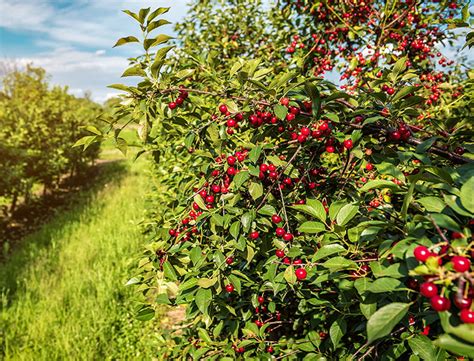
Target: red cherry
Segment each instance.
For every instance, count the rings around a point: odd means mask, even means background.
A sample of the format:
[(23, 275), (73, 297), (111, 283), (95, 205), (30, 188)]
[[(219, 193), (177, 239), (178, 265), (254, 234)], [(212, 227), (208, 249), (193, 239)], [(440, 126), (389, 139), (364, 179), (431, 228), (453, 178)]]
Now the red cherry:
[(330, 153), (334, 153), (335, 149), (335, 147), (331, 145), (327, 145), (329, 146), (326, 146), (325, 151), (326, 149), (326, 152)]
[(271, 220), (272, 218), (272, 222), (276, 224), (281, 222), (282, 220), (282, 219), (279, 215), (275, 214), (273, 214)]
[(389, 88), (386, 90), (387, 94), (392, 95), (395, 93), (395, 89), (393, 88)]
[(265, 300), (263, 296), (259, 296), (258, 299), (257, 298), (259, 304), (263, 304)]
[(305, 143), (307, 139), (307, 137), (301, 134), (300, 134), (297, 139), (299, 143)]
[(225, 104), (221, 104), (219, 107), (219, 111), (223, 114), (226, 114), (228, 110), (227, 106)]
[(451, 304), (448, 298), (443, 297), (438, 295), (437, 295), (433, 297), (432, 297), (430, 301), (431, 305), (434, 310), (438, 312), (442, 312), (447, 310), (450, 308)]
[(463, 298), (455, 297), (454, 299), (454, 303), (458, 309), (465, 309), (470, 308), (470, 307), (472, 303), (472, 299), (470, 298)]
[(287, 257), (286, 256), (283, 260), (283, 263), (287, 265), (290, 265), (291, 264), (291, 260)]
[(274, 351), (273, 347), (272, 346), (268, 346), (266, 349), (267, 352), (269, 353), (273, 353)]
[(231, 293), (234, 291), (234, 286), (231, 284), (229, 284), (225, 286), (226, 292)]
[(284, 258), (285, 256), (285, 252), (282, 250), (279, 249), (275, 251), (276, 256), (279, 258)]
[(258, 326), (256, 327), (260, 327), (259, 328), (263, 326), (263, 322), (259, 320), (255, 320), (254, 323)]
[(420, 293), (424, 296), (428, 298), (431, 298), (437, 295), (438, 291), (438, 289), (436, 285), (434, 283), (430, 282), (425, 282), (420, 285)]
[(279, 237), (281, 237), (286, 233), (284, 229), (280, 227), (279, 226), (276, 230), (276, 235)]
[(458, 272), (465, 272), (469, 270), (471, 265), (469, 260), (465, 257), (461, 256), (454, 256), (451, 260), (454, 270)]
[(401, 136), (400, 132), (396, 131), (394, 131), (390, 133), (390, 138), (395, 141), (396, 141), (400, 140)]
[(177, 107), (177, 103), (175, 102), (170, 102), (168, 105), (169, 109), (173, 110), (174, 109)]
[(288, 242), (293, 240), (294, 236), (290, 233), (286, 233), (283, 235), (283, 239), (286, 241), (288, 241)]
[(307, 271), (303, 268), (298, 268), (295, 272), (295, 274), (298, 280), (304, 280), (307, 276)]
[(231, 265), (234, 261), (233, 257), (227, 257), (226, 259), (226, 263), (227, 265)]
[(286, 106), (288, 106), (290, 101), (288, 98), (283, 98), (280, 100), (280, 104)]
[(171, 236), (175, 236), (176, 234), (176, 230), (174, 229), (170, 229), (169, 232), (170, 237)]
[(373, 164), (369, 163), (367, 163), (366, 167), (365, 167), (367, 171), (369, 171), (373, 170), (374, 166), (373, 168)]
[(254, 231), (250, 233), (249, 237), (254, 240), (258, 239), (259, 237), (259, 233), (258, 231)]
[(348, 150), (352, 149), (353, 145), (353, 141), (351, 139), (348, 139), (344, 140), (344, 147)]
[(463, 309), (460, 313), (460, 318), (463, 323), (467, 323), (472, 324), (474, 323), (474, 311), (467, 309)]
[(427, 247), (423, 246), (417, 246), (414, 250), (414, 255), (417, 260), (421, 262), (425, 262), (431, 255), (431, 254)]
[(233, 156), (228, 156), (227, 159), (227, 163), (231, 166), (235, 165), (236, 161), (236, 158)]
[(212, 195), (208, 195), (205, 199), (206, 203), (213, 203), (215, 199), (216, 198)]

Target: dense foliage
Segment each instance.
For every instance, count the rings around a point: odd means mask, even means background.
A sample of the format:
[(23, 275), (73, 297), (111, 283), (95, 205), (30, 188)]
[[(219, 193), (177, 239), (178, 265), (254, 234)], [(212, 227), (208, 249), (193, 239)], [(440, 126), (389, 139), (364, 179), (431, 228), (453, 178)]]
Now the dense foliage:
[(14, 210), (19, 198), (29, 200), (34, 185), (42, 184), (46, 190), (53, 188), (65, 173), (75, 174), (97, 156), (98, 146), (91, 147), (87, 152), (82, 152), (79, 148), (73, 149), (74, 144), (78, 138), (89, 133), (79, 127), (95, 122), (101, 111), (101, 107), (88, 99), (75, 97), (69, 94), (66, 89), (58, 87), (50, 87), (44, 69), (28, 66), (24, 69), (13, 71), (5, 75), (0, 93), (0, 197), (5, 197), (10, 205), (10, 210)]
[[(469, 13), (460, 3), (440, 1), (287, 1), (269, 9), (255, 1), (198, 1), (186, 22), (178, 27), (178, 46), (167, 45), (152, 53), (153, 47), (170, 42), (170, 36), (150, 34), (167, 21), (158, 18), (168, 9), (142, 9), (139, 13), (125, 12), (139, 23), (145, 38), (121, 37), (116, 46), (140, 41), (146, 54), (134, 59), (123, 75), (142, 77), (137, 86), (112, 85), (128, 93), (110, 121), (113, 135), (121, 146), (120, 129), (126, 124), (137, 123), (143, 150), (153, 155), (156, 191), (152, 198), (148, 231), (151, 239), (139, 264), (140, 273), (128, 283), (137, 284), (147, 300), (137, 317), (151, 319), (158, 304), (186, 305), (186, 326), (163, 341), (162, 356), (172, 358), (248, 359), (257, 358), (317, 359), (438, 360), (452, 359), (455, 354), (474, 358), (474, 287), (473, 256), (474, 178), (472, 132), (473, 71), (443, 56), (437, 47), (442, 40), (455, 41), (454, 27), (468, 26)], [(339, 70), (343, 76), (338, 87), (323, 77), (333, 77)]]

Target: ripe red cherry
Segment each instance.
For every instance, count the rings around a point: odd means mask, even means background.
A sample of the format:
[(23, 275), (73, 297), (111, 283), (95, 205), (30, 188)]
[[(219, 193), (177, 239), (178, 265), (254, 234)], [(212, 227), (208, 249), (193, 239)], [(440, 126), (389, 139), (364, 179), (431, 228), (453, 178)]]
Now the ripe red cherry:
[(374, 166), (373, 168), (373, 164), (369, 163), (367, 163), (366, 167), (365, 167), (367, 171), (369, 171), (373, 170)]
[(451, 304), (448, 298), (443, 297), (438, 295), (437, 295), (433, 297), (432, 297), (430, 301), (431, 305), (434, 310), (438, 312), (442, 312), (447, 310), (450, 308)]
[(284, 258), (285, 256), (285, 252), (282, 250), (279, 249), (275, 251), (276, 256), (279, 258)]
[(280, 223), (282, 220), (282, 219), (279, 215), (275, 214), (273, 215), (272, 216), (272, 222), (276, 224), (276, 223)]
[(169, 109), (173, 110), (174, 109), (177, 107), (177, 103), (175, 102), (170, 102), (168, 105)]
[(470, 308), (470, 307), (472, 303), (472, 299), (470, 298), (465, 298), (455, 297), (454, 299), (454, 303), (458, 309), (465, 309)]
[(425, 262), (431, 255), (431, 253), (426, 246), (417, 246), (414, 250), (414, 255), (417, 260), (421, 262)]
[(235, 168), (231, 167), (230, 166), (227, 170), (227, 174), (231, 176), (235, 175), (237, 172)]
[(395, 89), (390, 87), (391, 88), (389, 88), (386, 90), (387, 94), (392, 95), (395, 93)]
[(307, 271), (303, 268), (298, 268), (295, 272), (295, 274), (298, 280), (302, 280), (306, 279), (307, 275)]
[(223, 114), (226, 114), (228, 110), (227, 106), (225, 104), (221, 104), (219, 107), (219, 111)]
[(454, 256), (451, 260), (454, 270), (458, 272), (465, 272), (469, 270), (471, 265), (470, 266), (470, 262), (466, 257), (460, 256)]
[(259, 328), (263, 326), (263, 322), (259, 320), (255, 320), (254, 323), (258, 326), (256, 327), (260, 327)]
[(335, 147), (330, 145), (325, 147), (326, 151), (326, 152), (330, 153), (334, 153), (335, 149)]
[(170, 237), (171, 236), (175, 236), (176, 234), (176, 230), (174, 229), (170, 229), (169, 232)]
[(225, 286), (226, 292), (231, 293), (234, 291), (234, 286), (231, 284), (229, 284)]
[(288, 98), (283, 98), (280, 100), (280, 104), (286, 106), (288, 106), (290, 101)]
[(263, 296), (258, 296), (258, 300), (257, 298), (259, 304), (263, 304), (265, 300)]
[(276, 230), (276, 235), (280, 237), (282, 237), (286, 232), (283, 228), (279, 227)]
[(348, 139), (344, 140), (344, 147), (348, 150), (352, 149), (353, 145), (353, 141), (351, 139)]
[(268, 353), (273, 353), (274, 351), (273, 347), (272, 346), (268, 346), (266, 350)]
[(206, 203), (213, 203), (215, 199), (216, 198), (212, 195), (208, 195), (205, 199)]
[(297, 139), (299, 143), (305, 143), (307, 139), (307, 137), (301, 134), (300, 134)]
[(467, 309), (463, 309), (460, 313), (460, 318), (463, 323), (467, 323), (472, 324), (474, 323), (474, 311)]
[(400, 132), (396, 131), (394, 131), (390, 133), (390, 138), (395, 141), (396, 141), (400, 140), (401, 136)]
[(231, 166), (235, 165), (236, 161), (236, 158), (233, 156), (228, 156), (227, 159), (227, 163)]
[(291, 233), (285, 233), (283, 236), (283, 238), (284, 240), (290, 242), (288, 241), (292, 241), (294, 237), (293, 236)]
[(254, 240), (258, 239), (259, 237), (259, 233), (258, 231), (254, 231), (250, 233), (249, 237)]
[(424, 296), (428, 298), (431, 298), (437, 295), (438, 291), (438, 289), (436, 285), (434, 283), (430, 282), (426, 282), (420, 285), (420, 293)]
[(231, 265), (234, 261), (234, 258), (232, 257), (227, 257), (226, 259), (226, 263), (227, 265)]
[(307, 127), (302, 127), (301, 130), (301, 134), (305, 136), (309, 136), (311, 132), (309, 128)]

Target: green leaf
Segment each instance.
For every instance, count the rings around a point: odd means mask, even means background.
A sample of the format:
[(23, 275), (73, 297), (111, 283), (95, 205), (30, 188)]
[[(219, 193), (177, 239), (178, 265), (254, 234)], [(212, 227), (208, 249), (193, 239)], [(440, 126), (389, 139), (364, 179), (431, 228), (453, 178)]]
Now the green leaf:
[(177, 279), (177, 277), (174, 268), (170, 263), (171, 262), (167, 261), (163, 263), (163, 266), (164, 276), (168, 279), (172, 281), (176, 281)]
[(134, 76), (138, 76), (145, 77), (146, 75), (145, 71), (142, 69), (140, 64), (136, 64), (126, 69), (121, 76), (122, 77)]
[(427, 337), (423, 335), (416, 335), (415, 337), (408, 339), (408, 343), (414, 354), (419, 356), (422, 359), (427, 361), (436, 360), (436, 351), (431, 340)]
[(248, 171), (241, 171), (235, 175), (233, 180), (234, 188), (232, 189), (237, 190), (243, 185), (241, 184), (245, 183), (250, 177), (250, 175)]
[(466, 208), (469, 212), (474, 213), (474, 177), (471, 177), (461, 188), (461, 192), (460, 196), (462, 205)]
[(252, 198), (255, 200), (259, 198), (263, 195), (263, 186), (258, 182), (251, 182), (250, 186), (249, 187), (249, 192)]
[(348, 205), (343, 206), (338, 213), (336, 219), (336, 223), (341, 226), (343, 226), (347, 224), (357, 213), (359, 209), (359, 207), (355, 205), (350, 204), (346, 204)]
[(439, 138), (440, 137), (432, 137), (428, 139), (419, 144), (416, 148), (416, 152), (421, 154), (426, 152)]
[(157, 77), (165, 58), (167, 54), (171, 49), (175, 47), (176, 46), (167, 46), (161, 48), (157, 50), (154, 61), (153, 62), (150, 68), (151, 73), (156, 77)]
[(387, 188), (389, 188), (395, 190), (399, 189), (399, 188), (394, 182), (385, 180), (372, 180), (367, 183), (362, 187), (360, 188), (360, 192), (366, 192), (372, 189)]
[(149, 23), (155, 19), (158, 16), (168, 12), (170, 8), (169, 7), (167, 8), (161, 7), (159, 8), (158, 8), (151, 13), (150, 14), (147, 19), (147, 23)]
[(212, 279), (206, 278), (202, 278), (198, 279), (197, 283), (200, 287), (205, 288), (209, 288), (213, 286), (217, 281), (217, 278), (210, 278)]
[(386, 336), (392, 332), (393, 328), (401, 321), (408, 311), (410, 304), (400, 303), (391, 303), (381, 308), (374, 313), (370, 318), (367, 323), (367, 328), (368, 342), (370, 343), (376, 340)]
[(337, 349), (337, 347), (342, 337), (343, 337), (347, 330), (347, 324), (345, 320), (341, 318), (338, 318), (337, 320), (333, 322), (330, 328), (329, 332), (331, 341), (334, 347), (334, 349)]
[(135, 13), (129, 10), (123, 10), (121, 11), (127, 14), (139, 22), (140, 22), (140, 20), (138, 14)]
[(332, 258), (323, 263), (322, 266), (329, 269), (334, 272), (334, 271), (338, 270), (347, 269), (358, 269), (357, 265), (354, 261), (347, 259), (343, 257), (338, 256), (333, 258)]
[(172, 23), (168, 21), (163, 19), (159, 19), (161, 20), (154, 21), (148, 24), (147, 27), (147, 31), (150, 32), (164, 25), (170, 24)]
[(299, 226), (298, 231), (304, 233), (318, 233), (324, 231), (326, 228), (324, 224), (319, 222), (315, 222), (310, 221), (306, 222), (305, 222)]
[(202, 259), (202, 250), (199, 246), (192, 248), (189, 255), (192, 262), (194, 266)]
[(293, 265), (289, 265), (291, 266), (288, 266), (284, 273), (284, 277), (287, 282), (292, 285), (296, 283), (297, 279)]
[(274, 106), (273, 110), (278, 119), (283, 120), (285, 119), (287, 114), (288, 114), (288, 108), (280, 104), (278, 104)]
[(314, 261), (325, 258), (334, 254), (335, 254), (347, 251), (344, 247), (338, 244), (334, 243), (333, 244), (329, 244), (325, 245), (318, 250), (313, 258)]
[(142, 307), (137, 313), (135, 317), (139, 320), (142, 321), (148, 321), (154, 318), (155, 314), (155, 310), (152, 308), (148, 306), (144, 306), (146, 307)]
[(407, 87), (403, 87), (393, 96), (392, 101), (394, 103), (400, 99), (404, 98), (404, 97), (420, 88), (421, 87), (415, 86), (405, 86)]
[(438, 226), (452, 231), (458, 232), (462, 232), (461, 228), (456, 221), (454, 221), (450, 216), (443, 214), (438, 214), (440, 213), (436, 214), (432, 214), (431, 216)]
[(171, 39), (173, 39), (174, 38), (165, 34), (160, 34), (155, 37), (150, 39), (146, 39), (144, 42), (144, 49), (147, 50), (152, 47), (159, 45), (166, 42)]
[(118, 40), (113, 47), (121, 46), (122, 45), (133, 42), (139, 42), (139, 38), (138, 40), (135, 36), (126, 36), (128, 37), (123, 37), (119, 39)]
[(201, 313), (206, 314), (212, 298), (212, 291), (209, 289), (199, 288), (195, 296), (194, 300), (198, 308)]
[(201, 328), (199, 328), (197, 329), (199, 338), (206, 343), (212, 343), (212, 339), (210, 337), (208, 333), (205, 329)]
[(239, 221), (235, 221), (231, 226), (229, 231), (230, 233), (234, 238), (235, 239), (237, 239), (240, 231), (240, 223)]
[(326, 212), (321, 202), (315, 199), (308, 199), (306, 204), (302, 205), (289, 206), (292, 208), (312, 216), (319, 219), (324, 222), (326, 219)]
[(433, 343), (437, 346), (455, 354), (472, 358), (474, 358), (474, 345), (464, 342), (452, 336), (447, 334), (443, 334), (436, 340)]
[(387, 277), (383, 277), (376, 280), (368, 287), (368, 291), (374, 293), (382, 293), (391, 292), (403, 287), (403, 283), (400, 280), (392, 278)]
[(304, 88), (305, 88), (306, 93), (311, 100), (312, 104), (312, 108), (313, 114), (317, 119), (320, 115), (321, 109), (321, 98), (320, 93), (316, 86), (313, 83), (309, 82), (305, 82)]
[(391, 74), (395, 77), (399, 76), (398, 75), (406, 70), (406, 65), (407, 57), (403, 57), (399, 59), (398, 59), (394, 66), (392, 71)]
[(379, 164), (376, 164), (376, 167), (379, 173), (385, 175), (390, 175), (404, 182), (405, 182), (405, 177), (402, 171), (396, 167), (396, 166), (391, 163), (387, 162), (383, 162)]
[(441, 213), (446, 206), (445, 202), (441, 199), (437, 197), (424, 197), (417, 200), (417, 202), (421, 204), (428, 212), (432, 212)]
[(263, 215), (272, 216), (272, 215), (277, 213), (275, 208), (272, 206), (267, 204), (258, 210), (258, 213)]
[(130, 87), (123, 84), (112, 84), (107, 86), (109, 88), (111, 88), (119, 90), (126, 91), (128, 92), (130, 89)]

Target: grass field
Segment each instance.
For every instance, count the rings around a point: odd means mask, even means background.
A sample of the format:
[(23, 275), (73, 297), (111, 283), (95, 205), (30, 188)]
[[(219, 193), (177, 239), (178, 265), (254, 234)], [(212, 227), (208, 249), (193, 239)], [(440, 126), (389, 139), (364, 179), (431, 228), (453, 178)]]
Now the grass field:
[(144, 196), (147, 189), (146, 177), (143, 171), (146, 161), (142, 160), (133, 164), (125, 162), (111, 162), (105, 165), (104, 177), (110, 177), (100, 189), (92, 189), (78, 194), (74, 207), (59, 213), (56, 218), (22, 241), (21, 245), (0, 267), (1, 308), (0, 313), (0, 359), (13, 360), (85, 360), (123, 359), (150, 359), (156, 349), (158, 321), (143, 323), (133, 318), (133, 300), (138, 298), (133, 289), (124, 286), (132, 271), (135, 261), (132, 255), (137, 254), (143, 242), (137, 224), (142, 217)]

